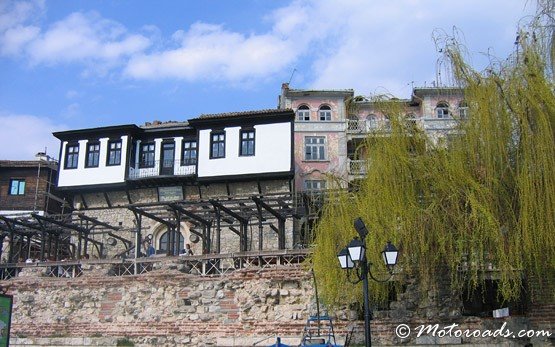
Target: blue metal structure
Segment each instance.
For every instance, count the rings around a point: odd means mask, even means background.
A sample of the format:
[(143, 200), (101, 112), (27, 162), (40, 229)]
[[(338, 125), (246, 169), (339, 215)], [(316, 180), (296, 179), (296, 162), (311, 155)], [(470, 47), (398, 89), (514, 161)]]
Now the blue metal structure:
[(309, 346), (312, 347), (342, 347), (336, 343), (332, 319), (326, 315), (324, 316), (310, 316), (308, 319), (303, 332), (303, 336), (301, 342), (301, 347)]

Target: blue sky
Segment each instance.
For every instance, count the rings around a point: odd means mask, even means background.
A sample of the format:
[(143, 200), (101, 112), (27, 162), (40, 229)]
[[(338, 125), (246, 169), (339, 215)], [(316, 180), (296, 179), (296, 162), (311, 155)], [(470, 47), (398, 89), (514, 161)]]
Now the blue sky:
[(514, 42), (520, 19), (534, 11), (530, 1), (518, 0), (335, 0), (164, 1), (128, 0), (22, 1), (0, 0), (0, 124), (3, 130), (0, 140), (0, 159), (33, 159), (35, 153), (47, 147), (50, 155), (57, 156), (58, 143), (51, 135), (52, 131), (132, 123), (139, 124), (154, 120), (186, 120), (199, 114), (275, 108), (282, 83), (290, 80), (293, 88), (355, 89), (355, 93), (363, 95), (388, 91), (400, 97), (410, 97), (411, 86), (429, 86), (435, 81), (439, 57), (432, 38), (434, 32), (452, 33), (455, 26), (475, 66), (482, 67), (487, 63), (485, 52), (501, 60), (514, 50)]

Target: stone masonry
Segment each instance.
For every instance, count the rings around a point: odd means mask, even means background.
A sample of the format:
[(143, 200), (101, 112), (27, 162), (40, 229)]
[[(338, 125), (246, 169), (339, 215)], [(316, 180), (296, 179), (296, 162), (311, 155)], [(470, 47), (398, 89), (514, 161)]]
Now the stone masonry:
[[(316, 314), (312, 277), (305, 265), (276, 265), (266, 268), (252, 267), (235, 271), (223, 276), (202, 276), (194, 274), (184, 266), (182, 258), (165, 258), (158, 261), (151, 272), (140, 275), (115, 277), (110, 275), (115, 262), (101, 261), (85, 261), (81, 262), (82, 276), (75, 278), (47, 278), (46, 266), (25, 266), (18, 277), (2, 282), (14, 299), (11, 346), (18, 346), (101, 346), (131, 345), (139, 346), (267, 346), (275, 342), (275, 336), (282, 336), (285, 343), (298, 345), (307, 316)], [(372, 322), (373, 343), (390, 345), (405, 344), (465, 344), (515, 346), (532, 342), (536, 345), (549, 345), (549, 339), (527, 338), (512, 339), (485, 337), (416, 336), (414, 332), (419, 325), (436, 324), (443, 326), (458, 324), (458, 329), (489, 329), (493, 331), (503, 326), (514, 332), (524, 329), (550, 329), (549, 316), (537, 317), (510, 317), (499, 319), (460, 316), (460, 298), (444, 286), (424, 293), (420, 292), (415, 282), (408, 281), (405, 292), (401, 294), (388, 311), (377, 311)], [(360, 312), (349, 310), (338, 310), (331, 313), (339, 343), (343, 343), (348, 332), (353, 331), (353, 342), (361, 342), (364, 336)], [(406, 324), (414, 330), (410, 338), (402, 339), (395, 335), (395, 328), (400, 324)], [(543, 303), (541, 307), (554, 309), (555, 305)]]

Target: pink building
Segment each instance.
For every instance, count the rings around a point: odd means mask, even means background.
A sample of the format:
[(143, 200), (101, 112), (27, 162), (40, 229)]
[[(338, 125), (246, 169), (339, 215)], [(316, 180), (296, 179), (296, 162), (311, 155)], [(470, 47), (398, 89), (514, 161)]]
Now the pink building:
[[(345, 178), (347, 173), (347, 148), (346, 125), (347, 115), (345, 105), (346, 100), (353, 97), (354, 93), (353, 89), (339, 90), (318, 90), (290, 89), (288, 84), (283, 84), (279, 101), (279, 109), (292, 108), (296, 115), (294, 130), (294, 138), (295, 148), (294, 152), (295, 168), (295, 187), (297, 191), (308, 190), (319, 190), (329, 188), (327, 180), (331, 176)], [(343, 187), (347, 186), (348, 182), (344, 181)]]
[[(387, 134), (389, 130), (389, 119), (378, 107), (375, 101), (365, 97), (355, 96), (353, 89), (335, 90), (322, 90), (290, 89), (288, 84), (283, 84), (279, 101), (279, 109), (292, 108), (296, 115), (294, 133), (295, 187), (297, 191), (314, 190), (345, 187), (355, 180), (363, 177), (366, 171), (367, 161), (362, 143), (365, 138), (376, 131)], [(410, 99), (389, 98), (388, 102), (400, 103), (406, 113), (407, 121), (424, 130), (436, 144), (442, 144), (457, 132), (456, 125), (468, 116), (468, 108), (464, 100), (463, 90), (459, 88), (444, 87), (414, 88)], [(338, 187), (331, 187), (330, 177), (338, 178)]]

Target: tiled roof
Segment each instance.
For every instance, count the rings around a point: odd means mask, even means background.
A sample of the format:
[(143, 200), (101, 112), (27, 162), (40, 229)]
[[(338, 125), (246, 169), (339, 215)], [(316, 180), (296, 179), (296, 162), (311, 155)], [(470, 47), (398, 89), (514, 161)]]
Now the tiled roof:
[(197, 119), (199, 120), (224, 118), (243, 117), (255, 116), (264, 115), (274, 115), (290, 113), (293, 111), (290, 109), (265, 109), (263, 110), (242, 111), (240, 112), (231, 112), (215, 114), (204, 114), (200, 115)]
[[(46, 166), (47, 164), (46, 162), (37, 160), (0, 160), (0, 167), (13, 168), (29, 168), (38, 167), (38, 166), (40, 162), (42, 167)], [(48, 166), (55, 168), (58, 164), (55, 162), (50, 162), (49, 161)]]
[(177, 127), (186, 127), (190, 124), (186, 121), (173, 121), (159, 122), (153, 121), (155, 122), (148, 122), (143, 125), (140, 126), (140, 128), (145, 129), (170, 128)]

